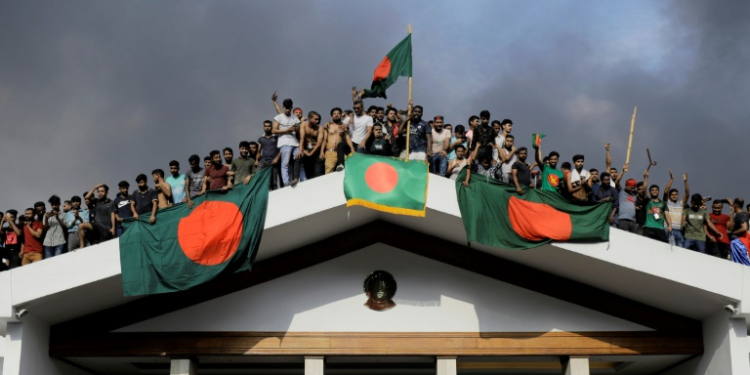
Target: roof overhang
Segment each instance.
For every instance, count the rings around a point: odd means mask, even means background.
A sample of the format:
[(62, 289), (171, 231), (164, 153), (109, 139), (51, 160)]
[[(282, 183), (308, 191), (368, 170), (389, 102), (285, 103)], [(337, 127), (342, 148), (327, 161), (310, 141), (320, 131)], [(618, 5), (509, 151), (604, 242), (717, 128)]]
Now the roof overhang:
[[(475, 244), (471, 248), (492, 256), (567, 279), (694, 320), (702, 320), (729, 304), (739, 304), (750, 291), (750, 275), (747, 267), (680, 248), (676, 248), (636, 235), (613, 229), (610, 242), (594, 244), (554, 243), (524, 251), (501, 249)], [(334, 173), (296, 185), (271, 192), (263, 237), (256, 262), (273, 259), (310, 244), (332, 237), (373, 222), (383, 222), (404, 230), (404, 236), (382, 239), (394, 244), (409, 243), (409, 233), (416, 233), (438, 238), (454, 245), (466, 246), (466, 236), (456, 198), (454, 181), (436, 177), (430, 178), (426, 218), (419, 218), (387, 214), (359, 207), (347, 208), (343, 190), (343, 173)], [(117, 240), (104, 243), (0, 274), (0, 321), (14, 321), (14, 309), (26, 308), (29, 313), (51, 324), (67, 321), (133, 301), (138, 298), (123, 298), (121, 287), (119, 249)], [(750, 306), (739, 305), (741, 315), (750, 315)]]

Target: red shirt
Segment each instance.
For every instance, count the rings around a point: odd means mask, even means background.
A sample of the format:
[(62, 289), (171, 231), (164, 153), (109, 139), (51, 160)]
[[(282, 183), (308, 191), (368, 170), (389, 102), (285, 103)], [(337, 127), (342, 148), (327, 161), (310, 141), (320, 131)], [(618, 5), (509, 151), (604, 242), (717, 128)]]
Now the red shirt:
[[(28, 226), (29, 225), (23, 225), (24, 239), (24, 246), (23, 253), (28, 253), (33, 252), (42, 253), (43, 247), (41, 241), (37, 238), (33, 236)], [(34, 230), (37, 231), (43, 228), (43, 223), (40, 221), (33, 221), (31, 225)]]
[(723, 238), (718, 241), (720, 242), (728, 244), (730, 243), (729, 237), (727, 231), (727, 224), (730, 220), (729, 216), (724, 214), (716, 215), (710, 212), (709, 216), (711, 221), (719, 232), (723, 235)]
[(209, 190), (220, 189), (227, 185), (227, 173), (229, 169), (226, 165), (222, 165), (221, 168), (217, 169), (215, 167), (212, 163), (205, 171), (206, 176), (209, 176), (211, 179), (209, 187)]

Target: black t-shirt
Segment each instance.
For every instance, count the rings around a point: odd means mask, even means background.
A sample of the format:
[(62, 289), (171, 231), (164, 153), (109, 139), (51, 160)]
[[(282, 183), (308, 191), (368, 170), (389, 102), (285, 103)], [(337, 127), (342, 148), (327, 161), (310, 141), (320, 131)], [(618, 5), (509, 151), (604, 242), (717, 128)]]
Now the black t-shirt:
[(380, 140), (376, 140), (373, 136), (368, 141), (369, 144), (368, 149), (369, 153), (373, 155), (377, 155), (386, 156), (391, 154), (390, 146), (383, 136)]
[[(121, 218), (125, 219), (126, 218), (132, 217), (131, 204), (131, 196), (129, 195), (123, 198), (118, 194), (114, 201), (112, 206), (112, 210)], [(117, 225), (118, 228), (122, 228), (121, 223), (118, 222)]]
[(106, 228), (112, 228), (111, 217), (111, 213), (113, 209), (113, 201), (107, 197), (103, 200), (97, 198), (92, 200), (92, 205), (91, 203), (92, 210), (91, 212), (94, 218), (93, 222), (97, 224)]
[(153, 189), (149, 189), (143, 194), (139, 189), (132, 193), (131, 197), (135, 204), (135, 208), (138, 215), (146, 214), (152, 212), (153, 206), (155, 201), (158, 201), (158, 193)]
[(741, 211), (743, 212), (737, 213), (735, 214), (734, 219), (734, 228), (733, 230), (735, 231), (740, 229), (743, 223), (747, 223), (749, 218), (749, 217), (746, 211)]
[(6, 249), (16, 251), (20, 251), (21, 245), (24, 241), (23, 236), (23, 230), (20, 235), (15, 233), (10, 226), (2, 228), (1, 235), (0, 239)]
[(636, 206), (641, 208), (637, 209), (636, 210), (636, 223), (642, 226), (645, 225), (647, 212), (646, 208), (649, 202), (649, 199), (641, 199), (639, 196), (636, 201)]
[[(520, 186), (528, 188), (531, 183), (530, 170), (528, 166), (524, 163), (517, 161), (512, 165), (512, 170), (517, 170), (517, 178)], [(513, 183), (513, 181), (510, 182)]]

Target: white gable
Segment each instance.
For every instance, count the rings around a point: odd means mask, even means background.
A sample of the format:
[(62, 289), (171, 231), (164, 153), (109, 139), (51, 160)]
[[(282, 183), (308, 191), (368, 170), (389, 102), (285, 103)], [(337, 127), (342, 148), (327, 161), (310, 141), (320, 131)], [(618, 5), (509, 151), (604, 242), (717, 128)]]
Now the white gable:
[[(504, 332), (591, 331), (645, 331), (649, 328), (525, 289), (381, 244), (376, 244), (355, 252), (274, 280), (244, 290), (123, 328), (118, 332), (171, 331), (324, 332)], [(374, 312), (362, 305), (367, 299), (362, 290), (362, 283), (368, 274), (378, 268), (391, 273), (397, 281), (398, 289), (394, 299), (398, 306), (386, 312)]]

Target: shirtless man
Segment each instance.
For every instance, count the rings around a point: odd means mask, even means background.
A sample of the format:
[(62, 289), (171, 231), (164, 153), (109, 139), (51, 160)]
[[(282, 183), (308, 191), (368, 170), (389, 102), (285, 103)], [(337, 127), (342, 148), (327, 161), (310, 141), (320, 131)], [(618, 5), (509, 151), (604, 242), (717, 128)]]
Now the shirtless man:
[[(337, 147), (343, 140), (345, 144), (342, 149), (347, 150), (346, 153), (351, 153), (354, 147), (348, 132), (348, 127), (342, 124), (342, 109), (337, 107), (332, 109), (330, 113), (332, 121), (326, 123), (323, 129), (323, 139), (321, 143), (325, 146), (320, 149), (320, 157), (324, 159), (325, 167), (325, 174), (333, 172), (335, 168), (339, 170), (343, 169), (344, 157), (337, 151)], [(341, 164), (340, 168), (337, 168), (337, 164)]]
[(172, 197), (171, 186), (165, 181), (164, 176), (164, 171), (160, 169), (154, 169), (152, 173), (153, 180), (155, 184), (155, 189), (158, 195), (158, 209), (163, 209), (172, 206)]
[(323, 144), (324, 136), (324, 131), (321, 131), (320, 123), (321, 117), (316, 111), (310, 111), (306, 121), (302, 122), (300, 134), (300, 139), (302, 139), (302, 162), (306, 177), (310, 179), (324, 174), (324, 165), (323, 158), (319, 157), (321, 153), (320, 150)]

